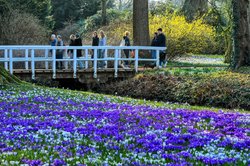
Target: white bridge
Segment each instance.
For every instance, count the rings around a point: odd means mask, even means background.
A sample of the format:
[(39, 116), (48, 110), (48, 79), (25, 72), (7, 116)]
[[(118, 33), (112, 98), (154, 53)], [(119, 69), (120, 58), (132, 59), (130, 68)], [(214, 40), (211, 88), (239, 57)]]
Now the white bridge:
[[(12, 46), (0, 46), (0, 63), (3, 63), (6, 70), (7, 70), (12, 74), (16, 71), (30, 71), (32, 80), (35, 80), (37, 71), (50, 71), (53, 79), (57, 79), (57, 73), (61, 71), (56, 68), (56, 62), (60, 61), (64, 62), (64, 69), (72, 72), (72, 78), (77, 78), (77, 73), (81, 71), (77, 68), (78, 61), (80, 61), (84, 64), (84, 68), (82, 71), (91, 70), (93, 73), (93, 77), (97, 78), (98, 71), (103, 70), (98, 68), (98, 61), (105, 61), (106, 66), (103, 68), (114, 71), (114, 77), (117, 77), (120, 71), (119, 66), (122, 61), (129, 61), (133, 63), (133, 71), (138, 72), (139, 66), (139, 62), (147, 61), (151, 62), (155, 62), (157, 69), (160, 64), (159, 60), (160, 52), (166, 50), (166, 47), (159, 47), (137, 46), (129, 46), (131, 47), (123, 46), (63, 46), (59, 47), (53, 46), (40, 46), (28, 45), (22, 46), (14, 45)], [(134, 51), (134, 57), (126, 58), (122, 57), (123, 50), (127, 49)], [(156, 59), (149, 58), (145, 58), (145, 56), (139, 54), (146, 52), (150, 54), (151, 50), (156, 52)], [(56, 50), (60, 50), (59, 49), (65, 52), (63, 59), (56, 59)], [(105, 50), (104, 58), (98, 58), (98, 50)], [(16, 62), (23, 63), (23, 68), (15, 68), (14, 65)], [(73, 55), (71, 58), (67, 54), (67, 50), (73, 50)], [(77, 50), (81, 50), (83, 56), (78, 58), (77, 55)], [(91, 59), (90, 51), (91, 53), (93, 49), (94, 55)], [(38, 63), (42, 64), (41, 67), (36, 67)], [(69, 70), (69, 64), (72, 64), (71, 70)], [(108, 67), (108, 61), (112, 68)], [(90, 66), (90, 62), (92, 62), (93, 66)]]

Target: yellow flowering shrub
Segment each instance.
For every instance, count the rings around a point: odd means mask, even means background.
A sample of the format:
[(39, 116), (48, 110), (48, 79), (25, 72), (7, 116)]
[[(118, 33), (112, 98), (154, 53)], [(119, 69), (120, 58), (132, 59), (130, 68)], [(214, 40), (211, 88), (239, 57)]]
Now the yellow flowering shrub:
[(203, 23), (202, 19), (199, 19), (191, 23), (187, 22), (183, 16), (179, 16), (174, 14), (175, 15), (163, 16), (150, 16), (150, 33), (152, 38), (154, 33), (160, 26), (167, 37), (167, 51), (170, 58), (175, 56), (180, 55), (187, 53), (213, 53), (217, 51), (218, 47), (217, 48), (218, 43), (216, 41), (216, 33), (213, 27), (209, 25)]

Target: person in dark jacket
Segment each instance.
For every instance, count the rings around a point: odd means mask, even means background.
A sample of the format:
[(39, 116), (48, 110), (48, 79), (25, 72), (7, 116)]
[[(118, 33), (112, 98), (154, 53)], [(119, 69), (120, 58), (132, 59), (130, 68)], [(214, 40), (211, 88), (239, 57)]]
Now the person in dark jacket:
[[(73, 33), (72, 35), (71, 33), (70, 38), (69, 46), (75, 46), (75, 43), (76, 37)], [(69, 54), (72, 54), (70, 56), (72, 57), (74, 51), (72, 50), (74, 49), (70, 49), (66, 52)]]
[[(51, 46), (56, 46), (57, 44), (57, 38), (55, 34), (52, 34), (50, 40), (50, 42), (49, 42)], [(51, 56), (52, 54), (52, 50), (50, 50)]]
[[(152, 40), (151, 45), (152, 47), (156, 47), (157, 45), (157, 38), (158, 34), (156, 31), (154, 34), (154, 38)], [(156, 51), (154, 50), (152, 50), (151, 55), (152, 55), (152, 59), (156, 59)]]
[(96, 30), (93, 34), (92, 41), (92, 46), (99, 46), (99, 38), (97, 33)]
[(51, 36), (51, 41), (50, 42), (51, 46), (56, 46), (57, 40), (56, 36), (57, 35), (53, 34)]
[[(77, 34), (76, 37), (75, 42), (75, 46), (82, 46), (82, 38), (81, 40), (80, 35)], [(82, 55), (82, 51), (83, 50), (79, 49), (77, 51), (77, 57), (81, 57)]]
[[(64, 49), (57, 49), (56, 52), (56, 59), (63, 59), (63, 57)], [(57, 35), (57, 41), (56, 46), (64, 46), (63, 41), (61, 35)], [(56, 68), (58, 69), (62, 69), (63, 67), (63, 62), (61, 61), (57, 61), (56, 64)]]
[[(130, 34), (127, 30), (124, 34), (123, 39), (125, 42), (125, 46), (131, 46), (130, 41), (129, 34)], [(124, 49), (123, 51), (126, 57), (127, 58), (131, 57), (129, 56), (130, 52), (130, 50), (128, 49)], [(125, 68), (126, 67), (128, 67), (129, 63), (128, 61), (124, 61)]]
[[(99, 46), (99, 39), (98, 35), (96, 31), (94, 31), (92, 38), (92, 46)], [(91, 58), (94, 59), (94, 50), (93, 48)], [(94, 63), (92, 61), (92, 63), (94, 67)]]
[[(164, 33), (162, 32), (162, 28), (160, 28), (156, 31), (158, 31), (157, 42), (157, 46), (160, 47), (166, 47), (166, 37)], [(166, 57), (166, 51), (160, 51), (160, 66), (165, 65), (166, 63), (166, 59), (165, 61)]]
[[(73, 33), (72, 35), (71, 33), (70, 38), (69, 46), (75, 46), (75, 41), (76, 37)], [(70, 49), (66, 52), (68, 53), (68, 58), (69, 56), (72, 60), (73, 59), (73, 55), (74, 51), (73, 49)], [(73, 63), (70, 63), (70, 64), (73, 69)]]
[[(82, 40), (79, 34), (76, 34), (76, 38), (74, 44), (76, 46), (82, 46)], [(82, 56), (82, 51), (83, 50), (79, 49), (77, 51), (77, 58), (83, 57)], [(78, 64), (80, 69), (83, 69), (83, 65), (82, 61), (77, 61), (77, 65)]]

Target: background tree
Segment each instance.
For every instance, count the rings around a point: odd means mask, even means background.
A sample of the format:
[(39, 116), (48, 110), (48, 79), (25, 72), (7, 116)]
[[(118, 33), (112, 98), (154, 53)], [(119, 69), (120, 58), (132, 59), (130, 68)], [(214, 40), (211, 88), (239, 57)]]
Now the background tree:
[(131, 9), (132, 11), (133, 1), (134, 0), (114, 0), (114, 4), (119, 11), (126, 9), (126, 10), (130, 10)]
[(215, 27), (219, 40), (223, 40), (221, 41), (225, 43), (225, 49), (224, 53), (225, 57), (225, 63), (230, 63), (231, 61), (233, 48), (232, 35), (232, 28), (233, 22), (232, 13), (232, 9), (231, 4), (232, 6), (232, 1), (230, 0), (222, 0), (224, 1), (218, 0), (211, 0), (213, 1), (209, 1), (210, 5), (210, 9), (208, 13), (205, 18), (206, 23)]
[(234, 49), (232, 62), (231, 65), (233, 69), (237, 69), (242, 66), (250, 66), (250, 44), (249, 46), (250, 41), (249, 28), (250, 24), (249, 19), (250, 15), (249, 14), (249, 0), (232, 0), (233, 14), (233, 22), (234, 20), (233, 30), (234, 46), (233, 44)]
[(36, 17), (28, 13), (23, 13), (18, 10), (13, 10), (12, 12), (8, 12), (2, 15), (0, 15), (0, 23), (1, 21), (0, 28), (0, 45), (29, 45), (34, 44), (32, 45), (39, 44), (47, 44), (47, 39), (46, 35), (47, 35), (46, 29), (45, 27), (41, 25), (40, 20)]
[(44, 25), (48, 28), (51, 29), (53, 28), (54, 24), (52, 16), (52, 7), (51, 0), (42, 0), (44, 1), (36, 0), (10, 0), (0, 0), (1, 3), (0, 8), (4, 13), (8, 12), (12, 12), (12, 10), (18, 10), (22, 12), (23, 13), (29, 13), (37, 17), (41, 22)]
[[(98, 10), (101, 10), (101, 4), (102, 0), (59, 0), (61, 1), (56, 0), (52, 0), (53, 12), (53, 17), (56, 23), (54, 29), (56, 30), (65, 28), (64, 27), (64, 23), (67, 22), (71, 21), (75, 22), (83, 20), (97, 13)], [(112, 2), (112, 0), (108, 0), (110, 1), (104, 0), (106, 1), (107, 1), (107, 8), (110, 6), (110, 2)]]
[(185, 0), (184, 4), (182, 8), (182, 11), (188, 21), (192, 21), (196, 18), (201, 16), (207, 12), (208, 10), (208, 1), (206, 0)]
[(102, 25), (106, 25), (107, 23), (107, 0), (101, 0), (101, 4), (102, 8), (101, 6), (102, 12)]
[(134, 45), (143, 46), (145, 46), (149, 45), (150, 40), (149, 33), (149, 28), (148, 5), (148, 1), (144, 0), (134, 0), (133, 3), (133, 31)]

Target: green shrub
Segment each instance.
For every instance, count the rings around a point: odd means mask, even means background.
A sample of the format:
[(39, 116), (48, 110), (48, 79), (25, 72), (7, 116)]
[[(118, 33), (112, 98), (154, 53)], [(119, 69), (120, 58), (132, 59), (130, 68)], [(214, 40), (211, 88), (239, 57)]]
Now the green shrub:
[(174, 102), (187, 103), (194, 105), (201, 105), (214, 106), (228, 108), (241, 108), (245, 109), (250, 110), (250, 75), (227, 72), (220, 72), (216, 73), (205, 74), (181, 75), (174, 75), (170, 74), (164, 75), (144, 75), (142, 74), (132, 79), (118, 83), (105, 86), (98, 90), (105, 93), (114, 94), (123, 96), (127, 96), (144, 99), (162, 101)]
[(43, 26), (38, 18), (33, 15), (28, 13), (24, 13), (23, 11), (15, 10), (0, 15), (0, 23), (1, 21), (0, 28), (0, 45), (33, 45), (46, 44), (47, 42), (47, 29)]
[(166, 16), (160, 15), (150, 16), (150, 33), (153, 34), (159, 27), (163, 27), (162, 28), (167, 37), (167, 41), (168, 55), (170, 58), (187, 53), (204, 53), (208, 54), (221, 53), (221, 48), (220, 43), (217, 39), (216, 32), (213, 27), (209, 25), (204, 23), (202, 19), (198, 19), (192, 22), (187, 22), (184, 16), (179, 16), (175, 14), (167, 14)]

